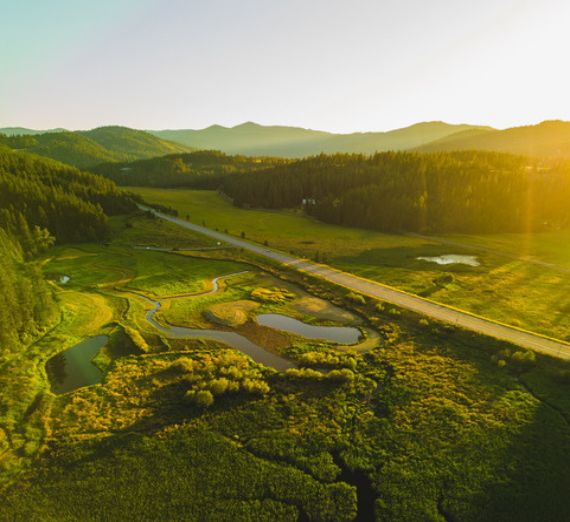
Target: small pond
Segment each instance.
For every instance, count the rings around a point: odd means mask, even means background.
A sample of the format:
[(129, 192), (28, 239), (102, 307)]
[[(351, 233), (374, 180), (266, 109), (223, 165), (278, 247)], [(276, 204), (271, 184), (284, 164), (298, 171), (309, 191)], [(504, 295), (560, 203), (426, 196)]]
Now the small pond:
[(417, 260), (420, 260), (435, 263), (441, 265), (461, 264), (474, 267), (480, 266), (480, 262), (478, 261), (477, 256), (469, 255), (446, 255), (431, 257), (417, 257)]
[(315, 326), (281, 314), (267, 313), (269, 314), (261, 314), (256, 317), (258, 324), (275, 329), (281, 330), (298, 335), (305, 338), (321, 340), (348, 345), (357, 343), (362, 335), (359, 329), (352, 327), (330, 326)]
[(59, 394), (68, 392), (78, 388), (98, 383), (102, 381), (103, 375), (99, 368), (92, 363), (92, 361), (99, 351), (108, 341), (108, 337), (104, 335), (100, 335), (89, 338), (66, 350), (59, 353), (47, 361), (46, 365), (46, 369), (53, 392)]

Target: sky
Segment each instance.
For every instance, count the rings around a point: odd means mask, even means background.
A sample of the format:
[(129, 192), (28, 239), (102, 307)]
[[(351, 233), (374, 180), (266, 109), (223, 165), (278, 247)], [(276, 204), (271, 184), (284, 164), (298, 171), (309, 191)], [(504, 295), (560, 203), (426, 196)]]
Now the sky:
[(0, 0), (0, 127), (21, 126), (39, 129), (56, 128), (83, 129), (112, 124), (148, 129), (203, 128), (213, 124), (232, 126), (249, 120), (266, 125), (288, 125), (339, 132), (390, 130), (422, 121), (483, 124), (503, 128), (551, 119), (570, 120), (570, 69), (567, 56), (570, 49), (570, 1), (564, 0), (44, 0)]

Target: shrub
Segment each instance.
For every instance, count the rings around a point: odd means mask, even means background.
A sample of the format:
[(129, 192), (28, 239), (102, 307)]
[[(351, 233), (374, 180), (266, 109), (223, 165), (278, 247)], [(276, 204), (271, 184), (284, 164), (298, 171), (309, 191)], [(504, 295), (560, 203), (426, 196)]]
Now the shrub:
[(285, 371), (285, 374), (290, 377), (301, 379), (309, 379), (318, 380), (322, 379), (325, 375), (318, 371), (314, 370), (310, 368), (290, 368)]
[(185, 393), (186, 399), (195, 405), (202, 408), (207, 408), (213, 405), (214, 401), (214, 397), (212, 393), (208, 390), (199, 390), (197, 391), (191, 390)]
[(532, 367), (536, 362), (536, 356), (535, 352), (528, 350), (522, 351), (517, 351), (512, 354), (511, 359), (517, 366), (521, 368), (525, 368)]
[(354, 380), (355, 374), (349, 369), (345, 368), (340, 370), (333, 370), (329, 372), (328, 377), (330, 380), (342, 382), (348, 382)]
[(146, 353), (149, 351), (149, 347), (147, 343), (139, 331), (125, 325), (124, 330), (135, 346), (144, 353)]
[(264, 381), (260, 380), (244, 379), (241, 385), (241, 387), (244, 391), (248, 393), (252, 393), (262, 395), (269, 393), (270, 389), (269, 385)]
[(208, 387), (211, 392), (214, 396), (218, 396), (222, 395), (227, 392), (230, 384), (230, 381), (226, 378), (222, 377), (222, 378), (215, 379), (209, 382)]
[(355, 292), (349, 292), (346, 296), (347, 299), (352, 302), (356, 304), (365, 305), (366, 303), (366, 299), (362, 295), (354, 293)]
[(170, 368), (176, 372), (185, 373), (192, 373), (195, 367), (195, 361), (190, 358), (186, 357), (182, 357), (171, 363)]

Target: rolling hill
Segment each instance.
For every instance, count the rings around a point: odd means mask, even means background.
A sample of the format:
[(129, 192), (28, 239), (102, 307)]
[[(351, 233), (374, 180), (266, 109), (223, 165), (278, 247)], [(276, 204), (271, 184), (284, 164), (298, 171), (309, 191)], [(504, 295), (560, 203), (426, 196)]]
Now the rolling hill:
[(232, 127), (216, 125), (200, 130), (174, 130), (144, 131), (118, 126), (107, 126), (85, 131), (39, 131), (16, 127), (0, 129), (0, 144), (55, 159), (82, 168), (89, 168), (102, 163), (127, 162), (175, 154), (182, 154), (200, 150), (218, 150), (231, 155), (237, 154), (268, 157), (297, 158), (326, 153), (354, 153), (371, 154), (376, 152), (414, 150), (422, 152), (473, 150), (493, 151), (542, 157), (570, 157), (570, 122), (558, 121), (546, 121), (539, 124), (499, 130), (488, 127), (463, 124), (456, 125), (443, 122), (424, 122), (386, 132), (371, 132), (340, 134), (286, 126), (265, 126), (250, 122)]
[(299, 157), (324, 153), (333, 153), (338, 152), (371, 154), (378, 151), (411, 149), (462, 131), (491, 131), (491, 128), (468, 125), (454, 125), (441, 122), (423, 122), (405, 128), (384, 132), (374, 132), (343, 134), (337, 134), (294, 127), (278, 126), (264, 126), (250, 122), (230, 128), (216, 125), (200, 130), (175, 130), (147, 131), (155, 136), (198, 149), (217, 149), (229, 154), (239, 154), (290, 157)]
[(3, 134), (7, 136), (23, 136), (43, 134), (48, 133), (61, 132), (65, 132), (67, 129), (60, 128), (43, 130), (39, 130), (21, 127), (5, 127), (0, 129), (0, 134)]
[(5, 146), (41, 156), (48, 157), (81, 168), (89, 168), (104, 162), (132, 161), (176, 153), (188, 152), (192, 150), (185, 146), (167, 141), (142, 131), (116, 126), (109, 126), (86, 131), (76, 131), (50, 132), (34, 135), (15, 135), (2, 138), (2, 142)]
[(545, 121), (540, 124), (510, 128), (505, 130), (480, 131), (474, 130), (461, 132), (444, 137), (416, 149), (423, 152), (465, 150), (483, 150), (543, 157), (570, 157), (570, 122), (560, 121)]
[(226, 176), (242, 173), (250, 173), (283, 164), (291, 160), (281, 158), (261, 157), (250, 157), (242, 155), (231, 156), (218, 151), (198, 151), (190, 153), (169, 155), (148, 159), (129, 162), (117, 162), (103, 163), (90, 170), (95, 173), (102, 175), (111, 179), (119, 185), (126, 186), (188, 187), (207, 189), (217, 189)]

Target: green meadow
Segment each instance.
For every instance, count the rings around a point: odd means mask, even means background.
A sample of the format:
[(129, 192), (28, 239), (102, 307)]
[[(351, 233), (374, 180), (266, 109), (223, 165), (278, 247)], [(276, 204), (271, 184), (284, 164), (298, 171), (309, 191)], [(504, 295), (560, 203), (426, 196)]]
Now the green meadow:
[[(200, 237), (144, 216), (113, 219), (113, 237), (106, 246), (91, 244), (55, 247), (42, 259), (44, 272), (52, 279), (62, 317), (50, 332), (2, 365), (0, 376), (10, 408), (1, 414), (2, 519), (11, 520), (276, 520), (344, 521), (353, 520), (563, 520), (568, 511), (570, 419), (568, 364), (529, 354), (489, 339), (443, 327), (375, 303), (352, 299), (337, 289), (257, 265), (246, 257), (229, 261), (236, 251), (205, 251)], [(226, 346), (197, 339), (171, 339), (155, 331), (143, 318), (149, 306), (133, 292), (163, 299), (160, 322), (232, 330), (296, 362), (298, 367), (279, 373)], [(59, 395), (52, 394), (44, 367), (47, 359), (89, 336), (107, 334), (110, 340), (93, 361), (104, 371), (103, 382)], [(351, 324), (376, 332), (379, 340), (360, 350), (340, 347), (253, 325), (252, 312), (277, 312), (318, 324)], [(155, 242), (170, 250), (170, 240), (190, 242), (195, 250), (159, 252), (143, 248)], [(247, 270), (222, 282), (219, 292), (208, 294), (212, 277)], [(222, 323), (236, 320), (235, 310), (245, 314), (245, 323)], [(57, 282), (62, 274), (71, 278), (65, 285)], [(194, 294), (169, 301), (171, 294)]]
[[(191, 221), (237, 235), (244, 232), (247, 238), (282, 250), (325, 262), (340, 269), (508, 324), (565, 340), (570, 340), (570, 233), (566, 231), (529, 235), (517, 234), (433, 237), (385, 234), (367, 230), (325, 224), (293, 211), (240, 210), (216, 192), (179, 189), (157, 189), (130, 187), (132, 191), (138, 193), (148, 201), (174, 207), (184, 219), (187, 215)], [(435, 257), (449, 254), (475, 255), (481, 265), (477, 267), (456, 264), (444, 266), (416, 259), (420, 257)]]

